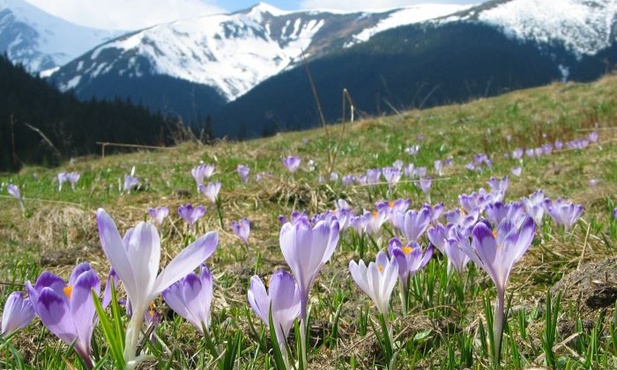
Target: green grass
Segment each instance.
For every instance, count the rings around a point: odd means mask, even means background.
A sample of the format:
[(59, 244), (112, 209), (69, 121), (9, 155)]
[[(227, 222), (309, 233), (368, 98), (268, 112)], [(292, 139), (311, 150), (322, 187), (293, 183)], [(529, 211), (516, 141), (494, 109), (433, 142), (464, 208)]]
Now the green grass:
[[(356, 211), (375, 209), (374, 201), (387, 200), (387, 184), (371, 187), (318, 181), (320, 175), (329, 180), (331, 172), (360, 175), (370, 168), (389, 166), (398, 159), (426, 168), (434, 179), (430, 194), (433, 203), (443, 202), (448, 210), (458, 206), (458, 195), (484, 189), (490, 176), (511, 176), (505, 200), (514, 201), (541, 188), (550, 199), (566, 196), (585, 207), (584, 215), (569, 234), (545, 216), (545, 224), (537, 230), (533, 246), (515, 268), (508, 286), (509, 312), (502, 348), (503, 368), (546, 366), (568, 369), (617, 367), (617, 314), (612, 303), (605, 308), (590, 310), (582, 299), (590, 290), (575, 284), (566, 288), (576, 293), (547, 299), (547, 291), (568, 273), (615, 255), (617, 224), (611, 213), (617, 202), (617, 75), (589, 84), (557, 84), (463, 104), (409, 112), (397, 116), (370, 118), (349, 124), (309, 131), (280, 134), (274, 137), (238, 143), (222, 142), (209, 146), (186, 142), (171, 150), (151, 151), (78, 160), (57, 169), (26, 167), (18, 174), (0, 174), (0, 280), (3, 284), (0, 302), (27, 280), (34, 281), (40, 272), (47, 269), (66, 278), (77, 262), (89, 261), (103, 280), (109, 266), (101, 250), (94, 212), (101, 206), (113, 217), (122, 233), (147, 218), (147, 207), (167, 205), (171, 212), (162, 229), (164, 265), (193, 238), (175, 210), (187, 202), (206, 205), (208, 212), (198, 223), (195, 235), (215, 230), (220, 234), (219, 249), (208, 262), (216, 283), (212, 311), (213, 343), (220, 354), (226, 347), (236, 349), (235, 369), (261, 369), (275, 366), (268, 332), (247, 304), (246, 294), (250, 277), (254, 274), (267, 278), (278, 268), (287, 268), (279, 247), (279, 217), (300, 209), (312, 214), (333, 209), (335, 199), (345, 198)], [(403, 316), (396, 288), (392, 298), (391, 318), (398, 368), (481, 369), (492, 367), (484, 302), (494, 303), (495, 289), (486, 274), (471, 264), (464, 276), (446, 275), (446, 259), (437, 253), (429, 265), (412, 279), (409, 312)], [(320, 274), (311, 292), (309, 369), (365, 369), (386, 366), (375, 334), (381, 335), (376, 309), (350, 278), (347, 267), (350, 260), (371, 260), (379, 250), (387, 248), (388, 231), (379, 241), (362, 243), (349, 232), (344, 233), (333, 257)], [(225, 357), (215, 359), (196, 329), (170, 312), (160, 298), (155, 304), (164, 319), (155, 332), (160, 341), (146, 344), (146, 350), (156, 358), (141, 368), (167, 369), (224, 367)], [(38, 369), (83, 368), (77, 356), (36, 321), (13, 336), (8, 344), (0, 346), (0, 367)], [(521, 177), (510, 175), (510, 169), (522, 163), (503, 157), (517, 147), (535, 147), (558, 139), (564, 142), (585, 136), (594, 129), (600, 133), (600, 142), (582, 150), (563, 150), (538, 159), (523, 158)], [(189, 171), (201, 161), (217, 165), (213, 180), (222, 181), (221, 200), (224, 228), (220, 227), (216, 207), (198, 192)], [(411, 208), (419, 208), (427, 199), (414, 183), (404, 181), (395, 186), (392, 198), (412, 198)], [(95, 357), (105, 369), (113, 366), (113, 359), (99, 324), (95, 336)], [(252, 221), (249, 246), (244, 248), (231, 232), (230, 222), (245, 217)], [(60, 170), (81, 172), (76, 190), (57, 190), (56, 175)], [(143, 186), (127, 195), (118, 191), (122, 179), (134, 166)], [(464, 166), (478, 153), (488, 154), (494, 166), (481, 172), (470, 172)], [(291, 176), (281, 164), (282, 156), (297, 155), (304, 161), (300, 170)], [(6, 194), (6, 183), (19, 185), (27, 209), (23, 216), (16, 201)], [(455, 163), (440, 176), (434, 175), (433, 160), (451, 158)], [(244, 185), (234, 169), (241, 163), (251, 167), (251, 181)], [(617, 279), (609, 272), (592, 280), (617, 287)], [(404, 153), (405, 147), (420, 144), (420, 151), (415, 158)], [(314, 172), (306, 168), (308, 159), (317, 162)], [(268, 172), (260, 182), (254, 179), (255, 173)]]

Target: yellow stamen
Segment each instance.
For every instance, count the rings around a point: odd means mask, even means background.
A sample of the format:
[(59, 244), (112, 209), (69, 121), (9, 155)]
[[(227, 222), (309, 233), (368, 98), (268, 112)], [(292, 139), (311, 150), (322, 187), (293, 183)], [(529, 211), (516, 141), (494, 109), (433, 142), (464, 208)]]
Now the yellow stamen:
[(380, 265), (378, 265), (377, 268), (380, 273), (384, 271), (384, 267)]
[(151, 317), (155, 316), (156, 313), (155, 306), (154, 302), (151, 302), (149, 306), (149, 314)]
[(377, 219), (378, 215), (378, 211), (377, 210), (373, 210), (372, 213), (374, 219)]
[(71, 298), (71, 294), (72, 294), (73, 287), (69, 285), (67, 285), (67, 286), (63, 288), (63, 291), (69, 300)]
[(492, 233), (495, 238), (497, 238), (497, 230), (493, 230), (493, 232)]
[(405, 246), (401, 248), (405, 255), (409, 255), (413, 249), (411, 249), (413, 248), (409, 246)]
[(460, 208), (460, 213), (463, 215), (467, 215), (467, 213), (465, 209), (464, 208)]
[(388, 206), (389, 204), (389, 208), (393, 208), (395, 204), (395, 202), (393, 201), (389, 201)]

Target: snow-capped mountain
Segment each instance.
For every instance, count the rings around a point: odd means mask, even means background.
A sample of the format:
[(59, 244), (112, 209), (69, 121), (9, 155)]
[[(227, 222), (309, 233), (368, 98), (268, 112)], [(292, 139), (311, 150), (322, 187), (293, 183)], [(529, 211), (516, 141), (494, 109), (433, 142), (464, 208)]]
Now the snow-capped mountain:
[(22, 64), (29, 71), (34, 73), (52, 69), (64, 65), (93, 47), (125, 32), (101, 30), (78, 26), (51, 15), (22, 0), (0, 0), (0, 53), (6, 54), (12, 62)]
[(593, 55), (614, 43), (617, 36), (617, 0), (494, 0), (464, 12), (439, 20), (439, 22), (464, 21), (478, 21), (493, 25), (509, 36), (522, 40), (533, 40), (540, 44), (560, 43), (573, 52), (580, 55)]
[(74, 89), (79, 92), (82, 86), (110, 74), (137, 78), (149, 75), (163, 75), (213, 87), (228, 101), (236, 99), (264, 80), (301, 61), (303, 56), (309, 58), (320, 56), (341, 46), (366, 40), (373, 33), (407, 22), (416, 22), (452, 13), (466, 7), (451, 5), (418, 7), (375, 14), (367, 13), (337, 13), (313, 11), (286, 12), (265, 4), (261, 3), (247, 10), (231, 14), (215, 15), (163, 24), (131, 34), (101, 45), (64, 67), (53, 78), (62, 90)]

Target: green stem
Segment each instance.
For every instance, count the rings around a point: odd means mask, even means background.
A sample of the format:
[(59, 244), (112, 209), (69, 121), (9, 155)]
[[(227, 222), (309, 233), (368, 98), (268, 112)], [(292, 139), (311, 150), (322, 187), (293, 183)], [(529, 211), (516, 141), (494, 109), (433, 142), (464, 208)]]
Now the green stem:
[(493, 327), (494, 349), (494, 364), (495, 368), (499, 368), (501, 353), (501, 345), (503, 333), (504, 317), (505, 290), (499, 291), (498, 289), (497, 296), (497, 303), (495, 307), (494, 320)]
[(130, 370), (136, 368), (139, 362), (144, 360), (140, 356), (138, 357), (136, 353), (144, 320), (144, 309), (134, 311), (126, 331), (126, 336), (124, 353), (124, 357), (126, 365), (126, 370)]

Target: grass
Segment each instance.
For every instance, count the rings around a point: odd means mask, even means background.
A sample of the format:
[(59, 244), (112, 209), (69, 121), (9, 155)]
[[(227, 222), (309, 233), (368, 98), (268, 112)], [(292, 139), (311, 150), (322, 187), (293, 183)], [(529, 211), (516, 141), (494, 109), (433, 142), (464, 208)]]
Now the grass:
[[(447, 209), (458, 208), (458, 195), (484, 188), (489, 177), (511, 176), (506, 200), (515, 201), (541, 188), (550, 199), (566, 196), (586, 209), (572, 231), (566, 232), (547, 217), (537, 232), (533, 245), (514, 270), (507, 289), (509, 306), (501, 366), (508, 369), (541, 366), (569, 369), (617, 367), (617, 316), (614, 298), (607, 293), (617, 286), (614, 262), (586, 277), (587, 266), (614, 257), (617, 225), (611, 211), (617, 204), (617, 76), (608, 76), (592, 84), (556, 84), (462, 104), (408, 112), (396, 116), (369, 118), (350, 124), (328, 127), (329, 137), (323, 129), (281, 134), (268, 138), (237, 143), (223, 142), (208, 146), (188, 142), (166, 151), (148, 151), (79, 160), (57, 169), (26, 167), (18, 174), (0, 174), (0, 280), (3, 284), (0, 301), (46, 269), (66, 278), (76, 263), (88, 260), (103, 280), (109, 265), (102, 253), (94, 213), (101, 206), (111, 215), (122, 233), (147, 218), (147, 207), (168, 206), (171, 211), (162, 228), (163, 266), (195, 236), (208, 231), (219, 232), (219, 249), (208, 262), (216, 285), (212, 311), (212, 341), (220, 354), (227, 346), (237, 352), (234, 364), (237, 369), (260, 369), (274, 367), (268, 332), (249, 308), (246, 296), (250, 277), (255, 273), (264, 278), (286, 265), (279, 248), (279, 217), (301, 209), (313, 215), (333, 208), (336, 199), (346, 199), (356, 211), (375, 209), (375, 201), (387, 200), (388, 186), (344, 185), (330, 180), (330, 168), (341, 176), (364, 174), (367, 169), (389, 166), (398, 159), (427, 169), (434, 181), (429, 194), (433, 202), (443, 202)], [(446, 274), (446, 259), (437, 253), (428, 265), (412, 279), (409, 312), (403, 316), (396, 292), (391, 301), (394, 344), (398, 351), (397, 368), (481, 369), (492, 368), (487, 324), (495, 294), (492, 283), (485, 273), (471, 264), (462, 276)], [(386, 365), (376, 335), (381, 335), (376, 309), (350, 278), (347, 267), (350, 260), (371, 259), (386, 246), (392, 229), (386, 229), (381, 240), (372, 240), (345, 232), (333, 257), (320, 274), (311, 292), (309, 363), (311, 369), (351, 369), (382, 368)], [(156, 358), (140, 368), (165, 369), (220, 367), (225, 357), (214, 359), (208, 346), (191, 325), (171, 312), (159, 298), (155, 304), (163, 322), (154, 330), (158, 340), (146, 348)], [(13, 336), (9, 342), (0, 346), (2, 368), (50, 369), (83, 367), (77, 356), (36, 321)], [(517, 147), (531, 148), (560, 140), (564, 142), (587, 136), (593, 129), (599, 133), (599, 142), (584, 149), (555, 151), (551, 156), (514, 160), (503, 157)], [(214, 179), (222, 182), (221, 198), (222, 228), (214, 205), (198, 192), (189, 170), (201, 162), (216, 164)], [(176, 211), (179, 205), (189, 203), (206, 205), (208, 210), (192, 235)], [(419, 208), (427, 198), (417, 186), (404, 178), (393, 190), (392, 199), (411, 198), (411, 208)], [(104, 369), (112, 366), (112, 357), (99, 325), (94, 336), (95, 357)], [(230, 222), (247, 216), (252, 226), (247, 248), (231, 232)], [(55, 176), (60, 170), (82, 173), (74, 192), (67, 185), (59, 193)], [(142, 185), (129, 194), (120, 192), (121, 180), (134, 167)], [(492, 167), (479, 172), (464, 167), (480, 152), (492, 159)], [(290, 175), (281, 164), (282, 156), (299, 155), (303, 161), (300, 171)], [(20, 186), (27, 211), (22, 215), (17, 202), (5, 193), (8, 182)], [(235, 170), (240, 163), (251, 167), (251, 181), (244, 185)], [(441, 176), (434, 175), (433, 160), (454, 159)], [(590, 308), (584, 299), (594, 295), (609, 298), (600, 308)], [(586, 285), (575, 279), (560, 285), (572, 273), (584, 274)], [(405, 155), (405, 147), (418, 144), (421, 148), (416, 156)], [(511, 167), (523, 166), (521, 177), (510, 175)], [(314, 172), (305, 165), (310, 159), (316, 163)], [(570, 293), (560, 296), (554, 286)]]

